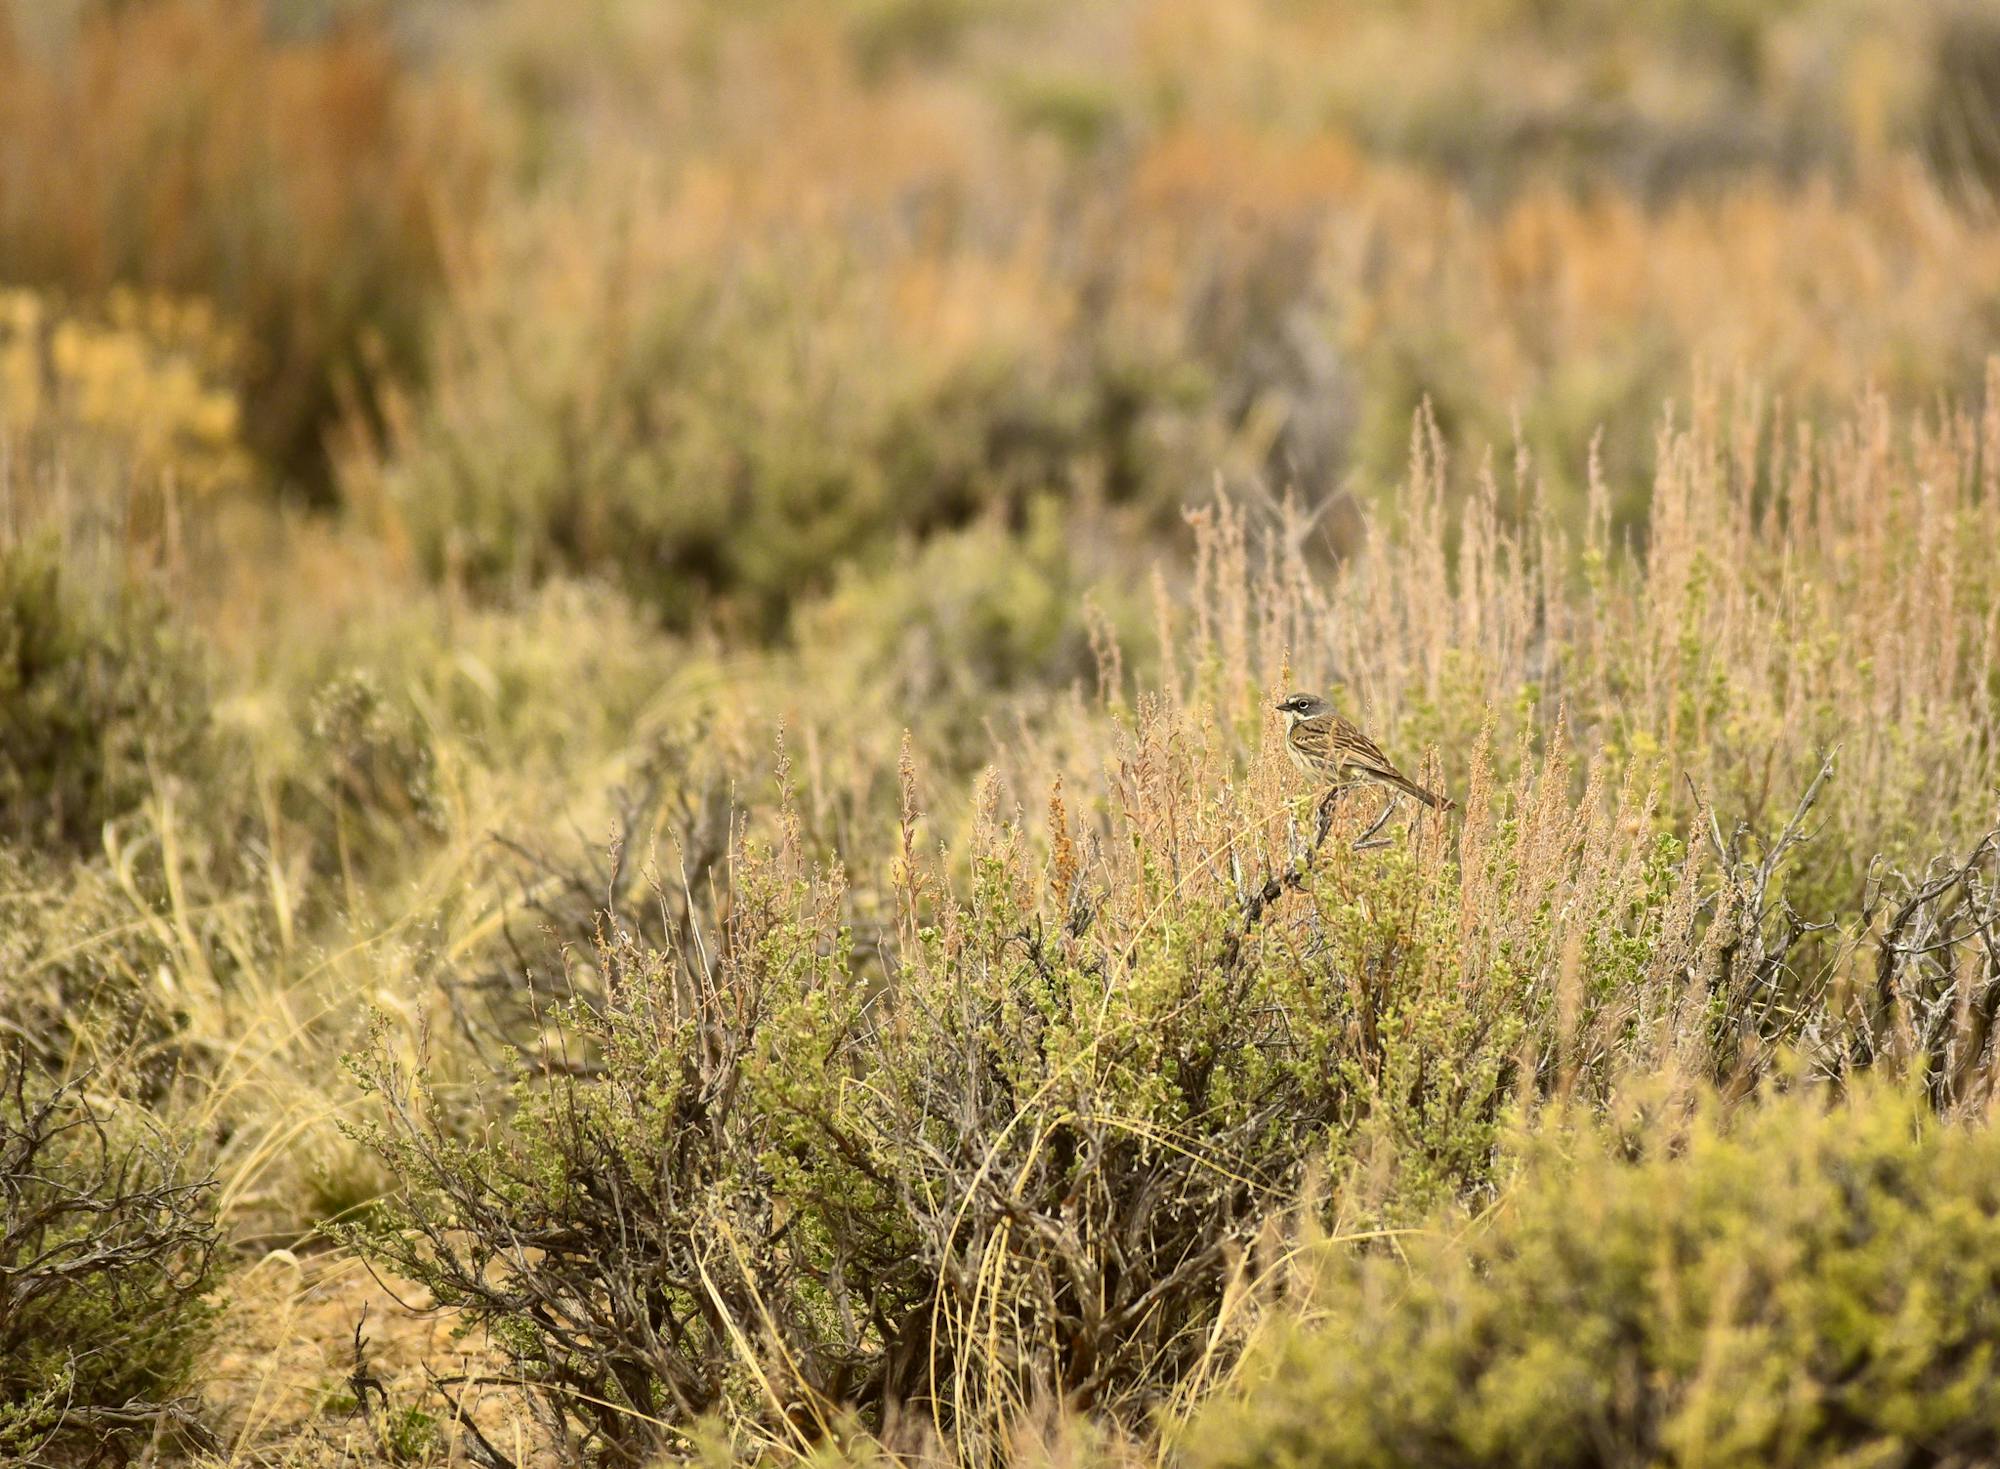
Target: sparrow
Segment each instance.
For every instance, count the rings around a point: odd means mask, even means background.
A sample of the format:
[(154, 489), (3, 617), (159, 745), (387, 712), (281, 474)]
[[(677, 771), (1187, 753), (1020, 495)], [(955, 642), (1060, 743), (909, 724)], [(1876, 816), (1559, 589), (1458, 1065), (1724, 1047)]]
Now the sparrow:
[(1434, 809), (1450, 811), (1456, 804), (1421, 786), (1399, 771), (1378, 746), (1351, 722), (1336, 712), (1328, 701), (1311, 693), (1292, 693), (1275, 706), (1285, 716), (1287, 749), (1294, 763), (1314, 781), (1337, 787), (1372, 782), (1409, 794)]

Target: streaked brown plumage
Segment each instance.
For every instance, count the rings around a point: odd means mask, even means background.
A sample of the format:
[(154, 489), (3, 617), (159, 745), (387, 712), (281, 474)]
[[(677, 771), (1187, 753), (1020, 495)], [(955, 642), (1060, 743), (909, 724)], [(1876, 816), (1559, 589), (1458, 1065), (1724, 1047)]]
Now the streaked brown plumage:
[(1293, 693), (1275, 707), (1285, 716), (1287, 748), (1295, 764), (1312, 779), (1334, 787), (1370, 781), (1407, 793), (1427, 805), (1440, 810), (1453, 810), (1455, 803), (1428, 790), (1401, 773), (1373, 741), (1317, 694)]

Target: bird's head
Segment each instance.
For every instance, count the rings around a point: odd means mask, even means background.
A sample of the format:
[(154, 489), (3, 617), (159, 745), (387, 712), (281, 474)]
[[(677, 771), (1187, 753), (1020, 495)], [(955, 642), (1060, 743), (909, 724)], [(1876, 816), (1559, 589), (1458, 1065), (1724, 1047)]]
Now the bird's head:
[(1296, 692), (1287, 696), (1274, 707), (1286, 716), (1288, 721), (1314, 718), (1329, 711), (1330, 707), (1322, 697), (1310, 693)]

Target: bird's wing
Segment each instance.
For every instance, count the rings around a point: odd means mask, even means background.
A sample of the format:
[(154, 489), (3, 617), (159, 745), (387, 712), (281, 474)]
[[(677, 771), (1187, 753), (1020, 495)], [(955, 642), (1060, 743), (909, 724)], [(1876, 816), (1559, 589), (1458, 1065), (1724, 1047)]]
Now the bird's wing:
[(1357, 727), (1343, 718), (1336, 718), (1332, 732), (1333, 756), (1342, 763), (1389, 776), (1401, 776), (1400, 772), (1379, 747)]

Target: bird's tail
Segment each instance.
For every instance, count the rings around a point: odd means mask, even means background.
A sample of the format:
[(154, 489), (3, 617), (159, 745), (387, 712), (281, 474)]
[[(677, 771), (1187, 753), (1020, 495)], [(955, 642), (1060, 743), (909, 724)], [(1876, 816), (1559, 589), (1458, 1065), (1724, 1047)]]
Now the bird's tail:
[(1428, 806), (1441, 812), (1448, 812), (1456, 809), (1456, 802), (1424, 787), (1397, 772), (1383, 772), (1383, 779)]

